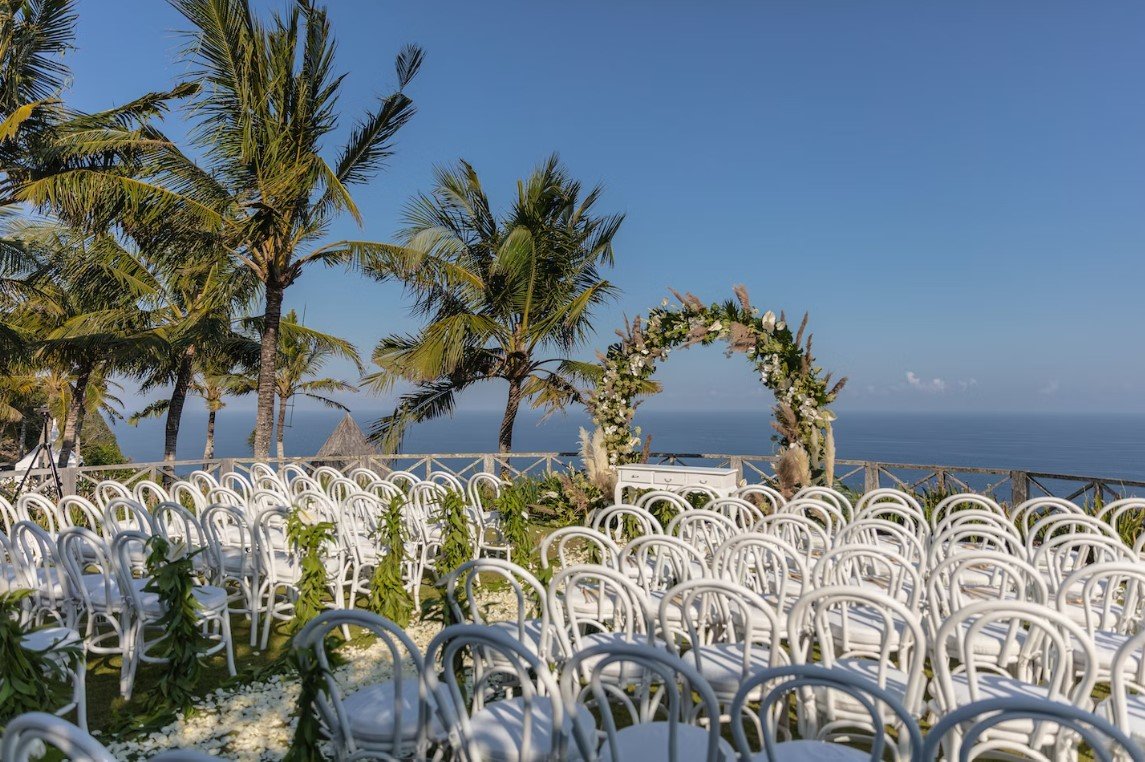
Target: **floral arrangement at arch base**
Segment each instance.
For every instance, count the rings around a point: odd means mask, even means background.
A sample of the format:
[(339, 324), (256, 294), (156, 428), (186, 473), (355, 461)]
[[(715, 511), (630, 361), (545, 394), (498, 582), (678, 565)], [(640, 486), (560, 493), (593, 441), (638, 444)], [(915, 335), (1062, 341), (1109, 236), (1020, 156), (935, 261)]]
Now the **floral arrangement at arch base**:
[(845, 378), (831, 385), (831, 374), (822, 375), (812, 356), (812, 335), (806, 335), (807, 314), (794, 334), (782, 313), (777, 317), (771, 310), (761, 314), (750, 302), (745, 286), (735, 286), (736, 300), (706, 305), (693, 295), (672, 292), (680, 304), (672, 306), (667, 299), (649, 313), (645, 323), (638, 317), (617, 334), (621, 338), (602, 355), (600, 377), (587, 402), (595, 424), (602, 434), (611, 467), (634, 462), (640, 457), (641, 431), (632, 427), (638, 397), (650, 390), (657, 362), (665, 360), (673, 349), (726, 340), (728, 356), (741, 352), (752, 363), (762, 383), (776, 394), (774, 436), (779, 456), (775, 469), (783, 490), (789, 493), (814, 481), (831, 485), (835, 454), (831, 423), (836, 416), (829, 408), (846, 382)]

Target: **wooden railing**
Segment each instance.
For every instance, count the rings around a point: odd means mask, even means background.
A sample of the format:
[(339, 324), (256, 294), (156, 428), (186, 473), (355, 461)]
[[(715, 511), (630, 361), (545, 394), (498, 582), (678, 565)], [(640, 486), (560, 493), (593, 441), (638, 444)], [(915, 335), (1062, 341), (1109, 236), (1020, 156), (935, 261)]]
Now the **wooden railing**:
[[(917, 493), (926, 492), (949, 493), (967, 491), (983, 493), (1012, 504), (1040, 495), (1053, 495), (1088, 504), (1105, 503), (1124, 496), (1145, 496), (1145, 482), (1104, 477), (988, 468), (840, 460), (836, 462), (835, 481), (861, 493), (882, 487), (898, 487)], [(375, 455), (362, 457), (294, 457), (266, 461), (278, 467), (290, 463), (312, 466), (326, 464), (344, 469), (363, 467), (383, 473), (400, 469), (424, 476), (440, 470), (464, 478), (480, 471), (539, 476), (581, 468), (578, 452), (524, 452), (520, 453), (450, 453)], [(112, 466), (85, 466), (59, 469), (64, 494), (86, 493), (102, 480), (113, 479), (129, 484), (142, 480), (160, 480), (202, 469), (217, 476), (230, 472), (246, 473), (257, 460), (252, 458), (227, 458), (210, 460), (134, 463)], [(774, 456), (700, 453), (651, 453), (650, 460), (657, 463), (697, 465), (735, 468), (745, 482), (774, 482)], [(51, 471), (39, 468), (30, 474), (31, 488), (41, 490), (50, 485)], [(10, 492), (23, 473), (0, 471), (0, 490)]]

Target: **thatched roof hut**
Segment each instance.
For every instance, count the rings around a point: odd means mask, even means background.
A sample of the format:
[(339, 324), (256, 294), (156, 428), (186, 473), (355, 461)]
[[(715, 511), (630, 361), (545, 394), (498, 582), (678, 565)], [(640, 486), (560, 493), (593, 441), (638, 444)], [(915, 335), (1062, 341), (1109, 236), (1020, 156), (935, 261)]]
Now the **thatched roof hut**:
[(347, 413), (343, 417), (330, 436), (318, 451), (316, 459), (327, 457), (343, 457), (366, 456), (378, 454), (377, 450), (369, 443), (364, 433), (351, 416)]

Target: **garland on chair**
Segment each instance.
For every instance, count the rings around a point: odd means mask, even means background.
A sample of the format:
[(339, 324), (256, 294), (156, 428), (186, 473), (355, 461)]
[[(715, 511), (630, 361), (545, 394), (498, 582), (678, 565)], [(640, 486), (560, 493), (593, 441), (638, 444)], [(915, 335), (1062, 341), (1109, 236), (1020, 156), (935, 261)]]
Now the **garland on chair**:
[(41, 651), (24, 648), (24, 637), (30, 632), (21, 625), (22, 603), (32, 595), (32, 590), (14, 590), (0, 594), (0, 729), (13, 718), (26, 712), (45, 711), (70, 702), (71, 690), (66, 663), (58, 659), (61, 654), (73, 662), (82, 656), (82, 651), (76, 646), (57, 646)]
[(441, 500), (439, 511), (433, 518), (441, 524), (442, 538), (436, 561), (435, 570), (440, 580), (460, 566), (473, 558), (473, 550), (471, 542), (471, 523), (466, 513), (466, 499), (461, 493), (452, 490), (445, 493)]
[[(402, 577), (405, 554), (406, 533), (403, 518), (403, 510), (406, 504), (405, 496), (399, 494), (392, 497), (378, 528), (378, 560), (372, 575), (367, 603), (369, 610), (394, 622), (400, 627), (408, 626), (415, 605)], [(414, 584), (420, 584), (420, 580), (415, 580)]]
[(666, 359), (674, 348), (727, 341), (729, 356), (740, 351), (753, 363), (762, 383), (774, 392), (776, 398), (773, 442), (779, 447), (780, 461), (776, 468), (785, 487), (817, 478), (829, 484), (833, 478), (834, 446), (831, 424), (836, 415), (828, 409), (846, 382), (845, 378), (832, 385), (830, 373), (823, 377), (812, 356), (812, 336), (803, 337), (808, 323), (806, 314), (796, 334), (792, 332), (783, 314), (762, 313), (751, 305), (745, 287), (735, 286), (736, 300), (705, 305), (695, 295), (672, 292), (680, 304), (672, 307), (666, 298), (659, 307), (649, 311), (646, 324), (637, 316), (601, 358), (602, 367), (599, 382), (588, 398), (588, 407), (604, 441), (611, 466), (634, 462), (639, 456), (641, 431), (632, 428), (637, 396), (649, 392), (657, 362)]
[(163, 613), (154, 625), (165, 633), (155, 646), (155, 656), (166, 661), (167, 667), (158, 678), (157, 689), (152, 695), (154, 709), (185, 710), (191, 706), (202, 672), (201, 656), (209, 647), (209, 641), (200, 628), (200, 605), (193, 594), (196, 583), (194, 577), (193, 558), (196, 552), (188, 553), (184, 545), (172, 545), (162, 536), (156, 535), (147, 540), (145, 568), (149, 578), (142, 591), (157, 594)]
[(286, 524), (287, 543), (299, 559), (301, 572), (290, 631), (296, 632), (323, 610), (327, 595), (327, 575), (323, 551), (324, 547), (333, 542), (335, 535), (335, 525), (331, 522), (322, 520), (315, 511), (298, 507), (289, 513)]
[(300, 691), (297, 704), (298, 710), (298, 719), (288, 752), (283, 758), (284, 762), (311, 762), (326, 758), (322, 751), (321, 744), (323, 739), (322, 726), (318, 713), (317, 704), (320, 693), (324, 691), (327, 673), (308, 648), (293, 647), (288, 656), (288, 661), (295, 669), (300, 687)]

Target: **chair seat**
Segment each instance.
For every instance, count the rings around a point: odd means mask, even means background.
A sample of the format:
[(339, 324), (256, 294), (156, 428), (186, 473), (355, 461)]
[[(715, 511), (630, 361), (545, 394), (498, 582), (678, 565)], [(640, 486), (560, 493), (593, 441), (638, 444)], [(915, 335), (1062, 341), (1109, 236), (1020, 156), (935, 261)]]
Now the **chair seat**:
[[(273, 566), (275, 579), (281, 583), (297, 583), (302, 577), (301, 560), (290, 553), (277, 549), (273, 554)], [(323, 556), (323, 563), (329, 578), (336, 579), (342, 571), (341, 561), (337, 556)]]
[(20, 580), (20, 573), (18, 568), (13, 564), (4, 563), (0, 565), (0, 592), (7, 592), (11, 590), (20, 588), (22, 584)]
[[(362, 688), (345, 697), (342, 702), (343, 708), (349, 720), (350, 730), (356, 741), (368, 744), (392, 740), (395, 735), (395, 721), (399, 722), (399, 738), (404, 741), (416, 738), (419, 728), (419, 681), (416, 676), (407, 675), (401, 682), (400, 701), (400, 721), (397, 710), (395, 681), (388, 681)], [(439, 720), (434, 716), (431, 721), (430, 736), (439, 739), (444, 735)]]
[[(1105, 630), (1097, 630), (1089, 641), (1093, 645), (1096, 657), (1096, 667), (1099, 672), (1107, 672), (1111, 669), (1113, 659), (1122, 645), (1133, 636)], [(1129, 654), (1125, 666), (1127, 672), (1137, 673), (1139, 665), (1139, 653), (1135, 651)], [(1079, 665), (1084, 665), (1085, 655), (1083, 649), (1077, 648), (1073, 654)]]
[(542, 620), (538, 619), (528, 619), (521, 623), (514, 621), (502, 621), (486, 623), (488, 627), (502, 631), (514, 639), (524, 644), (532, 654), (545, 660), (549, 655), (545, 650), (551, 650), (551, 646), (554, 641), (553, 635), (550, 631), (546, 640)]
[(753, 754), (749, 759), (760, 762), (803, 762), (846, 762), (864, 760), (870, 760), (871, 756), (870, 752), (837, 743), (813, 740), (799, 740), (774, 744), (775, 755), (769, 757), (764, 751)]
[[(668, 722), (646, 722), (623, 728), (616, 733), (615, 754), (611, 744), (607, 740), (600, 750), (600, 762), (608, 762), (614, 759), (618, 762), (661, 762), (674, 759), (669, 754), (670, 726)], [(676, 759), (680, 762), (699, 762), (706, 759), (710, 737), (708, 730), (692, 725), (681, 723), (676, 726)], [(718, 743), (721, 758), (730, 761), (736, 759), (733, 749), (727, 741), (720, 739)]]
[[(834, 666), (860, 676), (876, 684), (880, 684), (880, 675), (879, 662), (873, 659), (857, 658), (845, 658), (834, 661)], [(909, 677), (906, 672), (888, 665), (881, 671), (882, 681), (881, 686), (896, 699), (905, 704), (909, 683)], [(842, 693), (837, 693), (838, 698), (846, 700), (848, 696)]]
[(896, 616), (889, 617), (890, 632), (885, 631), (889, 622), (866, 606), (853, 606), (848, 608), (845, 624), (842, 609), (832, 608), (828, 613), (828, 620), (833, 636), (841, 639), (844, 632), (852, 645), (882, 646), (885, 641), (891, 650), (897, 649), (906, 623)]
[(21, 645), (25, 650), (42, 652), (61, 647), (78, 646), (82, 645), (82, 638), (79, 633), (72, 629), (63, 627), (48, 627), (27, 633), (21, 639)]
[[(533, 698), (529, 718), (531, 722), (529, 745), (524, 747), (524, 729), (526, 718), (525, 702), (521, 697), (489, 703), (470, 718), (471, 738), (472, 745), (479, 753), (479, 759), (491, 762), (526, 762), (532, 760), (546, 760), (552, 758), (553, 729), (551, 700), (546, 697)], [(592, 724), (592, 717), (584, 707), (577, 706), (577, 722)], [(567, 751), (571, 753), (573, 745), (570, 734)], [(566, 721), (566, 730), (571, 727), (571, 722)]]
[[(1128, 693), (1126, 699), (1127, 727), (1120, 728), (1139, 744), (1145, 744), (1145, 695)], [(1115, 722), (1112, 707), (1112, 699), (1106, 699), (1097, 707), (1097, 714)]]
[[(1009, 664), (1017, 658), (1026, 638), (1026, 631), (1018, 630), (1007, 646), (1009, 627), (1005, 623), (994, 621), (985, 624), (978, 632), (975, 639), (971, 644), (971, 652), (976, 655), (989, 657), (995, 661), (999, 659), (1002, 650), (1006, 647), (1007, 653), (1005, 663)], [(968, 633), (972, 623), (964, 621), (957, 632), (952, 632), (947, 647), (953, 655), (959, 653), (959, 644), (968, 642)]]
[[(628, 685), (638, 682), (643, 679), (646, 673), (645, 668), (630, 661), (615, 661), (605, 667), (601, 673), (602, 678), (611, 683)], [(580, 637), (580, 644), (573, 644), (581, 651), (598, 646), (607, 645), (625, 645), (635, 643), (649, 645), (648, 638), (643, 635), (629, 635), (622, 633), (593, 633)], [(607, 653), (583, 659), (581, 663), (584, 674), (591, 674), (596, 664), (605, 658)], [(664, 643), (652, 642), (653, 647), (666, 650)]]
[[(992, 674), (978, 674), (977, 679), (977, 696), (972, 698), (968, 678), (964, 673), (951, 676), (951, 684), (953, 691), (953, 706), (948, 708), (940, 706), (935, 700), (931, 702), (931, 710), (940, 715), (955, 708), (964, 706), (975, 700), (982, 700), (1002, 698), (1030, 698), (1049, 699), (1049, 690), (1047, 686), (1032, 684), (1007, 676)], [(996, 729), (1007, 734), (1028, 735), (1033, 734), (1035, 723), (1031, 720), (1022, 718), (1000, 723)]]
[(765, 644), (751, 644), (745, 671), (745, 643), (719, 643), (698, 646), (683, 657), (689, 661), (695, 660), (700, 673), (719, 694), (735, 693), (746, 678), (755, 672), (772, 666), (770, 650)]

